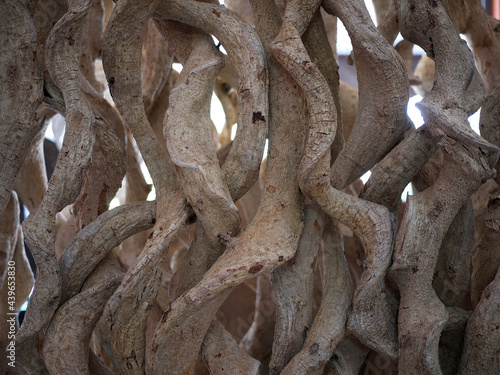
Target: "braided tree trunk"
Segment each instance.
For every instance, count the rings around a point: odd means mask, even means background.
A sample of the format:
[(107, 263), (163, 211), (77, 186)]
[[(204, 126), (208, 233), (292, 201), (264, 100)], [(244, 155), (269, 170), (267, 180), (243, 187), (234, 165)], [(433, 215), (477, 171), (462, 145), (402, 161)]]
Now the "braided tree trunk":
[[(363, 0), (227, 0), (223, 6), (216, 0), (0, 0), (0, 348), (0, 374), (356, 374), (360, 373), (439, 374), (500, 374), (500, 179), (496, 175), (500, 150), (500, 22), (488, 16), (478, 0), (373, 0), (378, 26), (372, 21)], [(358, 90), (340, 82), (335, 48), (337, 17), (346, 26), (354, 50), (348, 59), (357, 69)], [(44, 133), (56, 112), (65, 118), (64, 140), (52, 177), (47, 181), (43, 149)], [(426, 123), (416, 130), (406, 113), (411, 84), (425, 97), (418, 106)], [(226, 123), (219, 134), (209, 116), (213, 94), (221, 101)], [(481, 107), (480, 135), (471, 130), (467, 118)], [(412, 45), (419, 45), (426, 54), (413, 72)], [(26, 313), (19, 329), (18, 315), (34, 284)], [(20, 224), (19, 200), (31, 211), (29, 217)], [(402, 191), (412, 182), (415, 194), (402, 200)], [(36, 264), (35, 279), (26, 257), (29, 250)], [(372, 174), (364, 186), (359, 178), (369, 170)], [(153, 183), (147, 184), (142, 163), (147, 167)], [(174, 61), (183, 65), (180, 74), (172, 69)], [(145, 200), (153, 187), (157, 200)], [(399, 32), (405, 40), (392, 46)], [(118, 207), (110, 209), (112, 199), (120, 201)]]

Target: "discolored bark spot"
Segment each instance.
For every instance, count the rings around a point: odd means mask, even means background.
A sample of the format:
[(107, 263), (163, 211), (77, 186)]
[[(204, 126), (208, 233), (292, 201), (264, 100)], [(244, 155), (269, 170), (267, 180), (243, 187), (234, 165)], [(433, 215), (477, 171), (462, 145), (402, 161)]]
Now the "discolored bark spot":
[(319, 224), (318, 220), (315, 220), (314, 225), (318, 231), (322, 231), (320, 230), (322, 229), (320, 224)]
[(263, 267), (264, 266), (260, 264), (256, 264), (254, 265), (249, 269), (248, 273), (253, 274), (255, 274), (259, 272)]
[(275, 187), (270, 185), (270, 186), (267, 187), (266, 190), (268, 193), (273, 194), (276, 192), (276, 188)]

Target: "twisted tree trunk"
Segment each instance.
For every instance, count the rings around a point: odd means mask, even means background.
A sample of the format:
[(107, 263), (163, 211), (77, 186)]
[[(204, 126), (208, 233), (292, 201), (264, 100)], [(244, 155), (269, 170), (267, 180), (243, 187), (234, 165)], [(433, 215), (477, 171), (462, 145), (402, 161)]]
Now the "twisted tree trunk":
[[(362, 0), (226, 0), (226, 7), (215, 0), (71, 0), (4, 0), (0, 2), (0, 297), (0, 374), (354, 374), (373, 371), (406, 374), (500, 374), (500, 239), (499, 132), (500, 68), (500, 21), (487, 16), (479, 0), (373, 0), (378, 26), (374, 24)], [(63, 116), (67, 127), (53, 176), (47, 184), (42, 148), (44, 134), (55, 112)], [(340, 82), (335, 48), (337, 16), (345, 26), (354, 48), (350, 60), (357, 68), (358, 90)], [(425, 97), (418, 105), (426, 124), (416, 130), (406, 113), (411, 84)], [(221, 101), (226, 124), (218, 132), (209, 116), (213, 94)], [(22, 325), (17, 319), (34, 283), (23, 240), (36, 263), (35, 284)], [(481, 108), (480, 135), (472, 131), (466, 118)], [(411, 64), (414, 43), (427, 53), (413, 72)], [(21, 226), (18, 195), (31, 213)], [(400, 195), (411, 181), (416, 193), (407, 199)], [(148, 186), (141, 162), (147, 167), (153, 183)], [(372, 174), (364, 186), (359, 178), (369, 170)], [(183, 65), (180, 74), (173, 70), (174, 61)], [(399, 31), (405, 40), (392, 46)], [(146, 201), (153, 187), (157, 200)], [(120, 201), (118, 207), (110, 209), (112, 199)]]

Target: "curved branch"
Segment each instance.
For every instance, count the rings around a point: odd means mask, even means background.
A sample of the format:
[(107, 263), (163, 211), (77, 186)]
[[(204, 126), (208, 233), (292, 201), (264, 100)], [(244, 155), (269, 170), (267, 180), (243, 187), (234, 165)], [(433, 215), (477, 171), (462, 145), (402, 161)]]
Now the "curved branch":
[(448, 229), (441, 245), (434, 272), (433, 286), (438, 296), (443, 302), (445, 306), (460, 306), (466, 297), (471, 290), (471, 254), (474, 242), (475, 234), (475, 225), (472, 201), (469, 199), (459, 211)]
[(268, 275), (260, 275), (257, 279), (255, 302), (255, 307), (252, 324), (240, 341), (238, 346), (254, 358), (265, 363), (271, 355), (275, 330), (275, 302), (273, 299), (271, 282)]
[[(294, 90), (293, 84), (285, 74), (274, 63), (270, 67), (270, 92), (271, 114), (269, 118), (269, 133), (270, 149), (264, 184), (266, 188), (257, 213), (252, 222), (239, 237), (230, 240), (226, 251), (211, 268), (197, 285), (182, 295), (172, 303), (170, 309), (165, 313), (156, 330), (151, 356), (147, 358), (149, 373), (164, 373), (175, 374), (188, 373), (193, 367), (204, 336), (217, 310), (235, 286), (248, 279), (269, 272), (293, 257), (302, 229), (301, 217), (303, 205), (297, 184), (297, 170), (303, 150), (306, 123), (303, 103), (300, 97), (291, 94)], [(276, 24), (268, 24), (272, 29)]]
[[(482, 181), (492, 177), (492, 170), (488, 166), (491, 161), (486, 161), (478, 149), (457, 142), (449, 143), (450, 139), (442, 138), (445, 161), (439, 176), (432, 186), (422, 192), (410, 197), (407, 202), (406, 211), (398, 233), (394, 262), (391, 268), (400, 290), (401, 296), (398, 323), (399, 347), (399, 371), (407, 373), (417, 370), (423, 374), (441, 374), (438, 357), (438, 345), (441, 332), (448, 319), (448, 314), (432, 287), (432, 282), (439, 249), (448, 228), (458, 212), (473, 192), (481, 185)], [(424, 230), (427, 234), (424, 241), (419, 235)], [(450, 189), (454, 189), (454, 194), (449, 194)]]
[(45, 165), (44, 149), (45, 131), (48, 125), (46, 121), (45, 124), (33, 140), (30, 149), (30, 151), (24, 164), (20, 170), (17, 176), (14, 184), (14, 188), (19, 196), (30, 212), (32, 212), (39, 206), (48, 187), (47, 175)]
[(260, 362), (246, 354), (238, 345), (234, 339), (225, 329), (220, 322), (214, 321), (207, 332), (206, 337), (201, 348), (201, 352), (210, 374), (215, 375), (236, 374), (255, 375), (259, 374), (260, 366)]
[(103, 46), (103, 66), (113, 99), (126, 124), (131, 130), (153, 180), (158, 196), (158, 210), (165, 211), (167, 203), (164, 198), (168, 191), (176, 186), (175, 172), (166, 150), (155, 136), (145, 113), (141, 85), (141, 68), (142, 48), (148, 20), (151, 16), (158, 1), (144, 2), (136, 0), (123, 0), (118, 3), (114, 9), (105, 32)]
[(119, 372), (125, 374), (143, 374), (145, 363), (145, 331), (147, 320), (160, 286), (164, 263), (168, 254), (167, 250), (188, 217), (188, 211), (184, 200), (178, 191), (168, 192), (172, 194), (169, 207), (163, 215), (157, 219), (155, 226), (141, 254), (134, 264), (128, 271), (121, 283), (106, 305), (101, 322), (100, 329), (102, 343), (111, 359), (114, 367)]
[[(473, 132), (468, 126), (467, 116), (477, 108), (485, 92), (470, 52), (457, 33), (443, 5), (438, 1), (431, 3), (406, 0), (401, 2), (399, 19), (403, 36), (408, 40), (420, 45), (435, 62), (436, 69), (433, 89), (419, 105), (432, 133), (441, 138), (440, 145), (443, 149), (445, 161), (438, 178), (431, 187), (411, 198), (407, 203), (406, 213), (400, 228), (392, 267), (401, 292), (399, 316), (399, 337), (400, 355), (398, 367), (401, 372), (419, 371), (424, 374), (441, 374), (438, 356), (439, 336), (448, 318), (446, 310), (432, 288), (432, 280), (440, 246), (448, 228), (459, 210), (471, 195), (481, 184), (492, 176), (492, 166), (498, 159), (498, 148), (490, 144)], [(417, 237), (423, 230), (428, 232), (424, 243)], [(449, 194), (449, 189), (454, 189), (454, 195)]]
[[(391, 259), (393, 240), (393, 221), (387, 209), (372, 203), (360, 200), (335, 189), (330, 184), (329, 178), (330, 164), (330, 150), (336, 128), (336, 119), (333, 99), (325, 79), (314, 63), (312, 63), (300, 39), (300, 29), (303, 25), (303, 17), (291, 10), (289, 19), (286, 18), (282, 28), (272, 47), (273, 55), (288, 71), (306, 94), (306, 99), (310, 120), (309, 136), (305, 154), (301, 162), (298, 173), (299, 183), (303, 192), (317, 202), (324, 211), (337, 220), (350, 227), (362, 242), (367, 254), (367, 267), (362, 277), (355, 294), (353, 311), (350, 318), (348, 327), (365, 344), (391, 357), (396, 357), (396, 327), (385, 294), (384, 276)], [(301, 7), (302, 16), (312, 16), (310, 7)]]
[(339, 344), (328, 364), (329, 368), (333, 375), (358, 375), (363, 364), (370, 350), (361, 345), (355, 340), (349, 337), (345, 337)]
[(142, 89), (144, 101), (144, 106), (149, 119), (151, 111), (154, 107), (155, 102), (161, 95), (163, 89), (170, 78), (171, 68), (175, 56), (172, 52), (154, 20), (149, 19), (143, 47), (145, 52), (141, 66), (142, 84)]
[(498, 314), (498, 306), (500, 302), (500, 268), (493, 280), (484, 291), (478, 304), (469, 319), (466, 329), (464, 347), (458, 375), (468, 375), (484, 373), (487, 374), (497, 374), (500, 370), (500, 362), (498, 354), (498, 343), (500, 340), (500, 314)]
[(287, 365), (296, 355), (303, 346), (307, 330), (311, 325), (313, 319), (312, 302), (314, 275), (314, 267), (320, 246), (321, 236), (323, 232), (325, 223), (321, 217), (319, 207), (310, 205), (304, 209), (304, 226), (295, 255), (291, 260), (280, 267), (271, 274), (271, 278), (276, 305), (276, 316), (275, 337), (270, 365), (270, 374), (280, 374)]
[(495, 198), (488, 203), (488, 212), (483, 219), (487, 227), (486, 231), (477, 245), (472, 254), (472, 278), (471, 293), (472, 305), (476, 306), (479, 302), (484, 289), (493, 281), (497, 272), (500, 267), (500, 255), (498, 251), (498, 245), (500, 238), (499, 224), (500, 222), (499, 198)]
[(80, 292), (61, 306), (55, 314), (48, 328), (43, 347), (44, 359), (51, 374), (89, 374), (89, 345), (92, 333), (102, 313), (106, 302), (119, 284), (123, 276), (123, 272), (120, 267), (115, 254), (111, 255), (100, 263), (85, 282)]
[[(225, 63), (208, 34), (198, 32), (196, 29), (183, 27), (177, 23), (166, 21), (163, 28), (168, 41), (183, 65), (183, 69), (170, 96), (170, 103), (164, 123), (164, 131), (170, 156), (178, 171), (186, 198), (195, 212), (210, 242), (215, 245), (223, 239), (236, 234), (239, 227), (240, 217), (238, 211), (231, 198), (230, 192), (224, 180), (211, 138), (210, 103), (215, 79)], [(190, 31), (187, 41), (184, 31)]]
[(324, 244), (322, 248), (322, 256), (320, 260), (320, 269), (322, 281), (322, 297), (320, 307), (311, 327), (307, 332), (307, 337), (301, 350), (288, 364), (283, 371), (282, 375), (293, 374), (307, 374), (322, 370), (333, 354), (334, 350), (344, 337), (345, 327), (351, 306), (354, 289), (352, 283), (345, 258), (341, 235), (338, 226), (328, 219), (323, 236)]
[(16, 251), (16, 243), (18, 239), (19, 221), (19, 202), (15, 192), (11, 192), (8, 203), (0, 217), (0, 289), (1, 291), (5, 280), (9, 266), (9, 262), (13, 260), (15, 249)]
[(208, 33), (216, 36), (222, 43), (232, 61), (232, 65), (236, 68), (240, 81), (238, 92), (239, 102), (238, 129), (229, 154), (223, 166), (225, 179), (234, 200), (238, 200), (257, 180), (267, 132), (268, 108), (268, 76), (263, 49), (260, 40), (251, 26), (233, 12), (222, 6), (188, 0), (162, 0), (156, 9), (156, 13), (159, 17), (179, 21), (201, 29)]
[(10, 200), (10, 194), (14, 186), (14, 182), (28, 154), (33, 139), (43, 126), (44, 118), (36, 120), (36, 111), (42, 100), (43, 75), (38, 54), (36, 31), (30, 16), (21, 1), (9, 0), (0, 4), (0, 84), (3, 93), (0, 109), (0, 215)]
[(62, 285), (61, 301), (63, 303), (77, 294), (88, 276), (92, 271), (107, 254), (111, 250), (130, 236), (141, 231), (151, 228), (156, 221), (156, 202), (136, 202), (120, 206), (101, 215), (71, 239), (59, 262)]
[(46, 49), (47, 40), (54, 26), (68, 11), (68, 2), (64, 0), (44, 1), (46, 0), (28, 0), (24, 1), (26, 8), (30, 14), (36, 29), (38, 48), (38, 54), (43, 67), (43, 92), (44, 96), (43, 101), (47, 106), (63, 115), (66, 111), (63, 96), (60, 90), (54, 83), (49, 70), (46, 54), (47, 48)]
[(360, 195), (362, 198), (388, 207), (392, 213), (396, 211), (399, 204), (401, 195), (405, 188), (411, 181), (437, 150), (437, 138), (433, 136), (429, 130), (427, 124), (417, 129), (412, 131), (379, 162), (373, 168), (370, 178), (364, 187)]
[(465, 0), (465, 7), (455, 7), (455, 9), (467, 9), (468, 13), (468, 17), (465, 28), (459, 32), (464, 32), (470, 44), (478, 70), (485, 84), (487, 94), (492, 93), (494, 89), (500, 85), (500, 70), (496, 62), (500, 59), (500, 21), (488, 15), (483, 5), (479, 1), (471, 0)]
[(409, 84), (405, 66), (400, 56), (391, 45), (377, 31), (364, 5), (358, 2), (326, 0), (322, 5), (327, 12), (339, 17), (347, 28), (353, 44), (359, 87), (359, 107), (355, 125), (342, 151), (332, 167), (331, 176), (331, 184), (340, 190), (358, 178), (389, 152), (402, 138), (405, 131), (409, 129), (406, 111)]
[[(58, 161), (47, 191), (39, 207), (24, 221), (23, 226), (26, 240), (38, 266), (37, 277), (35, 287), (25, 319), (16, 339), (20, 348), (25, 342), (31, 349), (38, 346), (28, 342), (32, 340), (38, 341), (38, 333), (52, 316), (59, 303), (60, 297), (60, 286), (59, 269), (55, 256), (55, 214), (69, 204), (73, 203), (80, 191), (84, 174), (91, 162), (91, 156), (95, 140), (94, 127), (101, 126), (100, 120), (95, 117), (83, 94), (78, 87), (79, 55), (82, 28), (93, 1), (89, 0), (72, 1), (70, 11), (64, 15), (54, 27), (47, 41), (47, 67), (55, 83), (63, 93), (66, 109), (66, 131), (62, 150), (58, 156)], [(20, 350), (20, 360), (31, 360), (39, 354), (30, 350)]]
[[(479, 147), (486, 152), (490, 151), (495, 152), (499, 149), (487, 142), (471, 130), (466, 118), (478, 109), (484, 97), (484, 85), (475, 67), (472, 55), (465, 41), (461, 40), (448, 14), (438, 0), (433, 7), (429, 3), (418, 2), (414, 3), (410, 0), (402, 0), (399, 17), (400, 21), (400, 30), (405, 39), (413, 43), (420, 45), (435, 62), (435, 81), (431, 92), (417, 105), (421, 111), (426, 123), (438, 128), (449, 136), (461, 142)], [(454, 60), (454, 65), (448, 62)]]
[(95, 60), (100, 56), (102, 47), (102, 42), (104, 23), (104, 8), (102, 0), (94, 0), (90, 11), (85, 23), (82, 34), (82, 43), (80, 53), (80, 70), (82, 74), (95, 90), (102, 96), (105, 88), (101, 82), (97, 80), (95, 73)]

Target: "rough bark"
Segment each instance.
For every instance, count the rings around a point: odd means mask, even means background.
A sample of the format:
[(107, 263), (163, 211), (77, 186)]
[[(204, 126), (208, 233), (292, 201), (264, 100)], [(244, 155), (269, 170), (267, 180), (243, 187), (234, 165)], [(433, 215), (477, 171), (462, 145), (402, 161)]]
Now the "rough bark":
[[(271, 72), (271, 82), (276, 78), (274, 91), (271, 84), (270, 103), (275, 103), (268, 120), (270, 129), (269, 137), (270, 150), (264, 183), (266, 192), (263, 197), (256, 216), (239, 236), (230, 240), (226, 251), (205, 275), (202, 281), (175, 301), (164, 315), (156, 330), (154, 343), (150, 355), (152, 368), (161, 373), (189, 373), (196, 357), (193, 353), (197, 353), (209, 323), (208, 317), (214, 315), (220, 305), (235, 286), (247, 279), (270, 271), (291, 258), (294, 254), (302, 227), (300, 220), (301, 200), (296, 183), (296, 169), (289, 168), (290, 164), (298, 167), (304, 136), (303, 124), (297, 114), (288, 112), (289, 100), (285, 107), (280, 106), (281, 101), (273, 99), (287, 95), (287, 90), (294, 90), (287, 79), (281, 80)], [(298, 124), (300, 128), (288, 129), (288, 118)], [(285, 141), (294, 144), (292, 148), (281, 149), (280, 144)], [(184, 337), (186, 330), (196, 332), (196, 336)], [(301, 113), (300, 101), (293, 106)], [(278, 195), (281, 203), (277, 205), (273, 202)], [(183, 358), (179, 361), (170, 362), (169, 358)], [(159, 359), (155, 353), (168, 353)], [(181, 345), (169, 345), (174, 340)], [(159, 365), (167, 361), (168, 365)], [(205, 306), (202, 311), (198, 306)]]
[(334, 350), (344, 337), (345, 327), (350, 310), (354, 288), (351, 282), (345, 259), (340, 232), (337, 225), (330, 219), (328, 219), (323, 236), (323, 243), (321, 255), (319, 260), (322, 283), (322, 293), (321, 304), (311, 327), (307, 332), (307, 337), (302, 348), (287, 365), (281, 374), (301, 374), (320, 373), (323, 368), (334, 354)]
[(217, 375), (221, 375), (231, 373), (242, 373), (250, 375), (255, 375), (259, 374), (260, 362), (252, 357), (246, 355), (233, 338), (224, 328), (221, 323), (214, 321), (207, 332), (207, 336), (203, 342), (201, 349), (201, 353), (203, 357), (210, 374)]
[(38, 135), (33, 139), (30, 150), (25, 162), (16, 178), (14, 185), (14, 189), (28, 209), (31, 213), (40, 204), (46, 191), (48, 186), (44, 154), (44, 146), (43, 148), (46, 127), (47, 123), (45, 123)]
[(91, 272), (110, 251), (130, 236), (136, 233), (152, 227), (156, 221), (156, 202), (136, 202), (118, 207), (103, 214), (72, 238), (59, 261), (62, 284), (61, 302), (65, 302), (76, 295)]
[[(0, 95), (0, 188), (0, 312), (16, 314), (31, 292), (33, 279), (24, 248), (24, 237), (36, 262), (37, 278), (24, 321), (17, 335), (15, 370), (1, 357), (0, 372), (16, 374), (248, 374), (352, 374), (376, 372), (410, 374), (500, 373), (498, 346), (499, 265), (498, 246), (500, 177), (490, 180), (499, 168), (498, 99), (499, 21), (487, 16), (479, 0), (374, 0), (377, 16), (376, 28), (361, 0), (227, 0), (228, 9), (216, 0), (117, 0), (5, 0), (0, 6), (0, 81), (3, 89)], [(339, 82), (335, 40), (337, 15), (348, 30), (354, 50), (350, 62), (356, 64), (359, 91)], [(42, 139), (50, 122), (60, 151), (50, 183), (45, 175)], [(409, 83), (425, 98), (418, 105), (426, 124), (415, 130), (406, 115)], [(213, 92), (222, 102), (226, 124), (220, 135), (210, 117)], [(5, 269), (16, 263), (16, 298), (5, 281)], [(471, 130), (467, 120), (481, 105), (480, 136)], [(413, 43), (423, 48), (427, 56), (411, 71)], [(1, 347), (8, 345), (3, 333), (17, 330), (19, 323), (1, 320)], [(20, 227), (16, 192), (29, 210), (29, 216)], [(402, 191), (411, 181), (415, 194), (402, 203)], [(369, 169), (372, 173), (366, 185), (358, 178)], [(145, 183), (144, 161), (154, 182)], [(111, 200), (117, 198), (121, 206), (108, 211)], [(269, 142), (267, 159), (262, 161), (266, 137)], [(467, 35), (472, 53), (461, 39), (459, 33)], [(174, 61), (183, 65), (181, 74), (172, 69)], [(392, 47), (399, 31), (406, 39)], [(237, 138), (230, 142), (230, 131), (237, 125)], [(156, 193), (156, 202), (147, 202), (150, 192)]]
[[(307, 7), (302, 7), (299, 14), (293, 10), (289, 12), (285, 11), (285, 22), (273, 45), (273, 54), (287, 70), (305, 93), (310, 119), (309, 137), (307, 143), (306, 152), (299, 168), (299, 182), (303, 192), (315, 200), (326, 213), (350, 227), (360, 238), (369, 255), (368, 268), (355, 293), (354, 309), (350, 319), (349, 328), (358, 335), (361, 340), (389, 355), (395, 356), (395, 328), (393, 319), (385, 312), (388, 308), (385, 296), (383, 277), (389, 264), (392, 248), (393, 230), (390, 215), (384, 208), (357, 199), (337, 190), (330, 185), (329, 177), (330, 167), (330, 150), (336, 128), (336, 119), (332, 95), (324, 78), (315, 64), (311, 62), (300, 39), (306, 25), (304, 17), (312, 17), (316, 6), (309, 2)], [(384, 324), (385, 336), (379, 337), (377, 327)], [(367, 312), (372, 309), (379, 315), (374, 319), (372, 314), (369, 318)], [(332, 8), (326, 7), (326, 11), (333, 12)], [(363, 229), (367, 224), (371, 230)]]
[(123, 272), (120, 267), (115, 254), (111, 253), (95, 269), (85, 282), (80, 292), (61, 306), (55, 314), (48, 328), (43, 347), (44, 359), (50, 374), (68, 373), (77, 374), (90, 374), (89, 365), (89, 345), (92, 332), (102, 313), (106, 302), (119, 284), (123, 276)]
[(304, 227), (295, 256), (289, 261), (271, 274), (275, 301), (277, 302), (275, 336), (270, 367), (270, 374), (280, 374), (290, 361), (300, 350), (304, 344), (306, 334), (313, 321), (312, 310), (312, 302), (314, 270), (319, 250), (322, 233), (324, 229), (324, 221), (317, 206), (309, 206), (304, 211)]
[(477, 245), (472, 255), (471, 298), (473, 306), (477, 305), (485, 288), (493, 281), (500, 266), (500, 257), (498, 251), (499, 228), (498, 223), (498, 208), (499, 200), (496, 198), (489, 202), (488, 209), (488, 213), (484, 219), (487, 228), (480, 241)]
[(362, 366), (369, 351), (369, 349), (367, 349), (361, 345), (354, 339), (346, 337), (339, 345), (335, 351), (334, 354), (328, 364), (331, 372), (335, 375), (354, 375), (359, 374), (360, 369)]
[(252, 357), (262, 362), (265, 366), (263, 370), (265, 371), (271, 356), (274, 337), (276, 318), (276, 304), (272, 292), (272, 287), (268, 275), (262, 275), (257, 278), (257, 285), (255, 303), (255, 310), (253, 320), (251, 326), (240, 341), (239, 347)]
[(0, 84), (3, 90), (7, 95), (3, 95), (0, 110), (0, 135), (1, 141), (0, 164), (0, 173), (2, 177), (0, 184), (0, 213), (2, 213), (9, 201), (16, 177), (24, 162), (29, 151), (33, 139), (43, 124), (44, 118), (37, 119), (35, 112), (42, 100), (43, 75), (37, 47), (36, 30), (29, 14), (20, 1), (13, 0), (1, 4), (0, 33), (1, 37), (0, 42), (1, 53), (0, 64)]
[(405, 131), (409, 129), (409, 124), (407, 120), (405, 104), (408, 99), (408, 80), (405, 67), (401, 58), (391, 45), (377, 32), (364, 5), (353, 3), (341, 3), (327, 2), (322, 4), (326, 11), (339, 17), (347, 28), (352, 41), (357, 70), (359, 91), (359, 107), (355, 125), (344, 148), (332, 167), (331, 183), (334, 187), (343, 188), (358, 178), (367, 171), (391, 149), (394, 145), (400, 141)]
[[(114, 8), (104, 36), (103, 63), (112, 96), (122, 116), (132, 132), (154, 182), (158, 196), (156, 223), (140, 256), (128, 271), (119, 287), (107, 303), (100, 326), (101, 337), (116, 370), (125, 373), (142, 373), (144, 369), (145, 338), (144, 334), (148, 315), (158, 292), (168, 247), (187, 218), (188, 214), (184, 198), (179, 189), (173, 166), (165, 148), (154, 134), (147, 118), (142, 100), (141, 77), (141, 61), (142, 47), (148, 21), (158, 1), (145, 4), (134, 0), (120, 2)], [(127, 330), (115, 329), (123, 324), (128, 325)], [(120, 45), (120, 53), (116, 53), (116, 45)], [(123, 43), (130, 38), (133, 42)]]
[(465, 334), (464, 348), (460, 365), (459, 374), (475, 374), (479, 373), (490, 374), (494, 374), (500, 372), (500, 348), (498, 344), (500, 337), (500, 323), (498, 311), (500, 283), (500, 270), (494, 279), (484, 291), (478, 304), (469, 319)]
[(65, 108), (64, 99), (60, 90), (54, 82), (48, 67), (46, 52), (47, 40), (54, 26), (68, 10), (68, 5), (66, 1), (60, 0), (51, 1), (37, 0), (26, 0), (24, 3), (34, 23), (36, 30), (38, 46), (38, 54), (43, 67), (43, 101), (48, 107), (60, 113), (65, 113)]
[[(20, 348), (26, 345), (33, 350), (20, 350), (19, 361), (38, 362), (38, 344), (29, 343), (38, 341), (38, 333), (52, 316), (60, 301), (60, 283), (58, 267), (54, 252), (55, 228), (55, 216), (58, 211), (75, 200), (83, 183), (83, 176), (90, 163), (90, 155), (93, 148), (95, 137), (93, 128), (99, 124), (78, 86), (79, 51), (82, 27), (91, 5), (90, 0), (71, 3), (71, 10), (62, 17), (52, 30), (47, 41), (47, 67), (55, 84), (62, 92), (66, 109), (66, 130), (64, 142), (50, 185), (40, 205), (23, 224), (26, 240), (37, 264), (37, 280), (30, 305), (23, 325), (16, 338)], [(37, 370), (31, 367), (32, 371), (44, 371), (39, 362)]]

